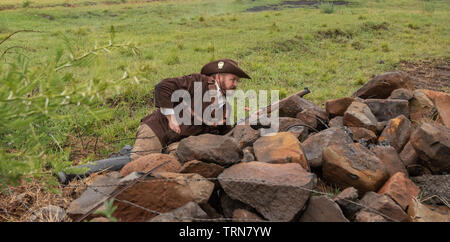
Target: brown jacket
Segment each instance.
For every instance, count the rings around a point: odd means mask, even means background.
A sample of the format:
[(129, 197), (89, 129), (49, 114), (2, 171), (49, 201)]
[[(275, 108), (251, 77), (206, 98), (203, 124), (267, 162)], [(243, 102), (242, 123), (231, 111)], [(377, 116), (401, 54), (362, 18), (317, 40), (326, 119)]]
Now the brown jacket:
[[(180, 89), (187, 90), (191, 96), (191, 107), (194, 111), (194, 82), (201, 82), (202, 86), (202, 97), (208, 90), (212, 89), (214, 81), (212, 77), (200, 74), (191, 74), (180, 77), (165, 79), (155, 86), (154, 93), (155, 101), (155, 105), (158, 109), (154, 110), (151, 114), (143, 118), (141, 121), (148, 125), (153, 130), (160, 141), (163, 147), (189, 136), (203, 134), (203, 133), (224, 134), (231, 130), (231, 126), (227, 125), (219, 125), (215, 127), (206, 124), (198, 125), (194, 125), (194, 117), (191, 118), (191, 125), (180, 124), (181, 134), (178, 134), (169, 127), (167, 118), (161, 113), (159, 108), (173, 108), (179, 104), (179, 102), (171, 102), (171, 96), (174, 91)], [(202, 102), (202, 113), (209, 105), (213, 102)], [(198, 114), (199, 117), (202, 114)]]

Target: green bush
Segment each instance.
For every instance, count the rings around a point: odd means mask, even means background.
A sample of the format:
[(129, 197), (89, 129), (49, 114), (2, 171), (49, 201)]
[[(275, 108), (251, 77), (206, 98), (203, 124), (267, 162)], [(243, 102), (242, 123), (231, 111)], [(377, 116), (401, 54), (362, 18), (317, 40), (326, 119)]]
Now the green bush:
[(329, 14), (334, 13), (335, 10), (334, 7), (333, 3), (329, 2), (323, 2), (319, 4), (319, 8), (323, 14), (324, 13)]

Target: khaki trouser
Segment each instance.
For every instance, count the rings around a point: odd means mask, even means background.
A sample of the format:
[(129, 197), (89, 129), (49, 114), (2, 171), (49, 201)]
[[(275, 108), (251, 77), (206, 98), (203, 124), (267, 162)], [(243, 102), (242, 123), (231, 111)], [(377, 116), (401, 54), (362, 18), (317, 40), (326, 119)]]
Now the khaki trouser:
[(152, 129), (147, 125), (145, 123), (141, 123), (139, 127), (138, 128), (136, 136), (136, 141), (132, 150), (130, 157), (131, 160), (134, 160), (143, 156), (154, 153), (161, 153), (163, 148), (162, 145)]

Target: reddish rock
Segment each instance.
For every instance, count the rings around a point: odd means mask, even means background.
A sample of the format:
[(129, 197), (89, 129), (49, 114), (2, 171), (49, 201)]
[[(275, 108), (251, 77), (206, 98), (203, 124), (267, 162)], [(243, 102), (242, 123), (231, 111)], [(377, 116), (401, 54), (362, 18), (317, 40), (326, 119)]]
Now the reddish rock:
[(383, 194), (387, 195), (391, 198), (401, 206), (404, 211), (410, 203), (412, 199), (417, 197), (420, 193), (420, 189), (409, 179), (407, 177), (404, 173), (398, 172), (389, 178), (389, 179), (378, 192), (378, 194)]
[(195, 173), (201, 175), (202, 177), (209, 178), (216, 178), (224, 169), (223, 167), (216, 164), (210, 163), (206, 163), (201, 161), (195, 160), (186, 163), (181, 167), (180, 172), (181, 173)]
[(374, 132), (376, 132), (377, 119), (376, 118), (373, 114), (368, 106), (364, 103), (355, 101), (349, 106), (344, 115), (344, 125), (350, 127), (361, 127), (366, 128)]
[(411, 99), (409, 103), (410, 109), (410, 120), (416, 123), (428, 122), (432, 120), (435, 115), (434, 115), (437, 111), (433, 103), (423, 91), (419, 90), (415, 90), (413, 93), (414, 95), (412, 99)]
[(368, 105), (371, 111), (374, 115), (378, 121), (387, 121), (400, 115), (405, 115), (403, 116), (409, 117), (409, 102), (405, 100), (391, 99), (368, 99), (363, 102)]
[(402, 174), (408, 175), (408, 173), (398, 154), (394, 148), (390, 146), (374, 146), (369, 149), (385, 164), (390, 177), (398, 172), (404, 173)]
[(245, 148), (245, 147), (253, 145), (253, 144), (259, 137), (259, 131), (254, 129), (249, 125), (236, 125), (236, 126), (233, 130), (232, 136), (236, 141), (241, 149)]
[(398, 116), (398, 117), (391, 119), (386, 127), (378, 139), (380, 143), (384, 142), (390, 145), (395, 148), (397, 152), (400, 152), (408, 141), (410, 137), (412, 128), (411, 122), (403, 115)]
[(364, 142), (371, 143), (375, 143), (377, 142), (377, 138), (376, 134), (372, 131), (364, 128), (356, 127), (348, 127), (348, 130), (352, 131), (350, 136), (352, 137), (353, 141), (358, 142), (362, 140), (364, 140)]
[(429, 90), (422, 90), (433, 102), (433, 103), (436, 108), (440, 118), (443, 124), (448, 128), (450, 128), (450, 95), (446, 93)]
[(353, 98), (347, 97), (343, 97), (345, 98), (340, 98), (326, 101), (325, 106), (326, 111), (330, 117), (341, 116), (343, 116), (345, 112), (347, 109), (355, 99)]
[(344, 127), (344, 125), (343, 116), (339, 116), (332, 118), (329, 122), (329, 124), (328, 124), (330, 128), (333, 127)]
[(307, 172), (297, 163), (278, 164), (274, 164), (259, 162), (249, 162), (234, 165), (226, 170), (218, 177), (221, 185), (225, 192), (233, 199), (238, 200), (253, 207), (262, 215), (267, 219), (271, 221), (290, 221), (302, 210), (310, 196), (308, 189), (315, 187), (316, 179), (315, 175)]
[(352, 97), (359, 97), (364, 99), (369, 98), (376, 98), (381, 99), (388, 98), (391, 94), (393, 90), (400, 88), (405, 88), (410, 90), (414, 89), (410, 79), (409, 75), (404, 72), (389, 72), (377, 76), (371, 79), (353, 94)]
[[(374, 192), (367, 192), (361, 200), (361, 204), (371, 209), (363, 208), (356, 216), (357, 218), (360, 217), (359, 213), (364, 212), (368, 212), (375, 213), (382, 216), (385, 220), (396, 222), (409, 222), (409, 217), (401, 207), (392, 200), (392, 199), (385, 195), (378, 194)], [(378, 212), (374, 212), (374, 210)]]
[(408, 208), (408, 214), (412, 222), (450, 222), (450, 209), (446, 208), (444, 208), (448, 211), (444, 214), (437, 211), (434, 211), (425, 205), (421, 203), (416, 199), (413, 199), (409, 205)]
[(211, 163), (215, 163), (222, 166), (232, 165), (232, 164), (240, 162), (242, 158), (242, 152), (240, 148), (238, 143), (231, 137), (209, 134), (203, 134), (198, 136), (192, 136), (185, 138), (181, 140), (176, 151), (177, 155), (182, 163), (187, 162), (193, 160), (199, 160), (205, 162)]
[(425, 123), (418, 127), (415, 131), (411, 136), (410, 140), (412, 145), (419, 155), (419, 157), (426, 167), (428, 167), (433, 173), (437, 174), (446, 172), (450, 172), (450, 128), (437, 124)]
[[(122, 200), (131, 201), (136, 204), (145, 208), (163, 213), (169, 212), (177, 208), (181, 207), (189, 202), (194, 202), (198, 204), (207, 203), (214, 188), (214, 184), (197, 174), (184, 174), (165, 172), (155, 174), (153, 179), (149, 179), (135, 184), (116, 196), (117, 200)], [(133, 221), (136, 222), (146, 221), (158, 215), (129, 204), (116, 201), (114, 205), (118, 207), (112, 215), (120, 221), (127, 222)]]
[(352, 140), (346, 133), (342, 128), (333, 127), (312, 135), (305, 140), (301, 145), (304, 152), (307, 160), (310, 167), (318, 167), (322, 166), (323, 158), (322, 154), (324, 149), (326, 149), (329, 145), (346, 143), (347, 144), (352, 144), (353, 142)]
[(394, 89), (389, 97), (389, 99), (398, 99), (410, 101), (413, 97), (413, 92), (410, 90), (404, 88)]
[(325, 149), (323, 153), (324, 159), (324, 163), (322, 169), (323, 178), (329, 182), (344, 188), (352, 186), (362, 193), (368, 191), (377, 191), (389, 177), (385, 164), (374, 154), (362, 145), (357, 143), (353, 144), (332, 145)]
[(309, 170), (308, 162), (307, 161), (300, 146), (300, 142), (298, 140), (295, 136), (288, 132), (281, 132), (271, 136), (265, 136), (261, 137), (255, 142), (253, 146), (255, 154), (257, 160), (261, 162), (274, 163), (298, 163), (307, 170)]
[(349, 222), (347, 218), (346, 218), (338, 205), (332, 199), (327, 196), (312, 196), (309, 201), (307, 208), (302, 214), (298, 222)]
[(314, 113), (310, 110), (303, 110), (303, 111), (299, 113), (296, 115), (296, 119), (300, 120), (300, 121), (309, 126), (313, 128), (317, 128), (318, 124), (318, 122)]
[(256, 214), (244, 209), (237, 209), (233, 211), (232, 221), (235, 222), (252, 222), (265, 221), (260, 216), (256, 215)]
[(157, 153), (153, 153), (139, 158), (134, 160), (127, 164), (121, 169), (120, 173), (122, 176), (126, 176), (135, 171), (137, 172), (141, 172), (145, 173), (155, 168), (154, 172), (177, 172), (180, 170), (181, 166), (177, 159), (173, 156), (166, 154)]

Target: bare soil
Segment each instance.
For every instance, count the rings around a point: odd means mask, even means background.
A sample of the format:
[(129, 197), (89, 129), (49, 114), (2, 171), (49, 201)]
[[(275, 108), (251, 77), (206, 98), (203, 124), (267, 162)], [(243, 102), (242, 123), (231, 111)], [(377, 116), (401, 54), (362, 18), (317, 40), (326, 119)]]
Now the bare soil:
[(432, 60), (424, 60), (415, 62), (411, 62), (401, 61), (399, 64), (398, 69), (406, 72), (414, 78), (413, 84), (416, 89), (428, 89), (438, 91), (442, 91), (450, 94), (450, 59), (434, 59)]
[[(297, 8), (302, 7), (309, 6), (317, 8), (320, 3), (320, 1), (319, 1), (318, 1), (296, 0), (298, 1), (285, 1), (279, 4), (273, 4), (257, 6), (250, 8), (249, 8), (244, 11), (249, 12), (257, 12), (271, 10), (280, 10), (284, 8)], [(350, 4), (349, 2), (345, 1), (333, 1), (332, 3), (335, 5), (346, 5)]]

